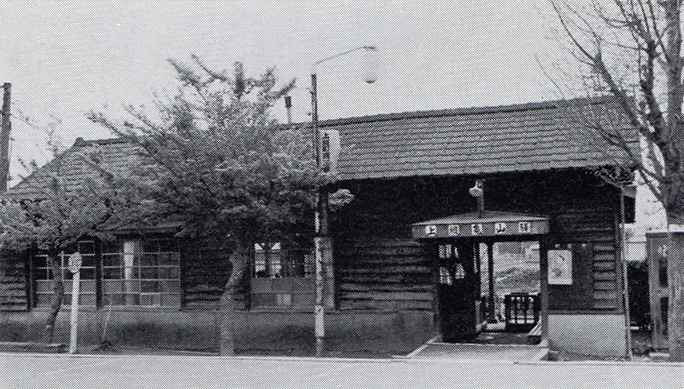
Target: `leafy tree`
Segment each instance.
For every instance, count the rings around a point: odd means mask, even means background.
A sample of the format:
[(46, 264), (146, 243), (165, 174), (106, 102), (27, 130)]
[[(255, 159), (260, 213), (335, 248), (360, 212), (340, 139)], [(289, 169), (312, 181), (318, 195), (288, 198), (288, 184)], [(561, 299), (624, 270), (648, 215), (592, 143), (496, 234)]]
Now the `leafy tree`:
[(77, 159), (92, 168), (92, 174), (78, 182), (71, 182), (62, 173), (66, 165), (64, 154), (57, 156), (45, 170), (45, 185), (40, 194), (27, 198), (16, 200), (5, 199), (0, 207), (0, 224), (2, 228), (0, 235), (0, 246), (4, 249), (22, 251), (32, 248), (44, 251), (47, 255), (47, 262), (53, 277), (53, 294), (46, 323), (46, 340), (52, 343), (56, 319), (64, 299), (64, 289), (60, 257), (60, 253), (70, 249), (76, 242), (86, 237), (95, 237), (106, 240), (113, 237), (102, 231), (102, 227), (131, 215), (139, 206), (129, 195), (135, 192), (133, 182), (129, 179), (117, 177), (102, 166), (96, 152), (78, 154)]
[[(222, 306), (226, 313), (235, 309), (234, 294), (241, 290), (248, 268), (248, 255), (255, 242), (278, 241), (307, 242), (313, 235), (313, 212), (316, 188), (329, 182), (333, 177), (319, 172), (313, 159), (310, 129), (278, 125), (269, 113), (274, 104), (295, 86), (294, 79), (278, 88), (273, 68), (256, 77), (247, 76), (241, 63), (235, 63), (232, 72), (211, 70), (194, 55), (191, 65), (170, 61), (176, 71), (180, 86), (176, 95), (154, 101), (155, 112), (129, 106), (127, 110), (131, 117), (127, 121), (114, 122), (101, 113), (90, 112), (90, 119), (138, 145), (152, 161), (138, 172), (147, 186), (146, 193), (159, 204), (158, 218), (178, 217), (184, 222), (179, 236), (198, 237), (209, 235), (220, 236), (229, 241), (233, 249), (230, 259), (232, 270), (222, 298)], [(233, 348), (231, 330), (224, 326), (222, 352), (231, 353)]]
[[(682, 72), (684, 61), (682, 57), (681, 0), (587, 0), (582, 2), (550, 0), (560, 22), (560, 35), (580, 67), (582, 79), (590, 82), (579, 85), (586, 91), (598, 91), (612, 96), (633, 128), (637, 128), (646, 147), (645, 157), (631, 149), (626, 132), (588, 120), (586, 128), (598, 134), (629, 155), (642, 180), (663, 206), (666, 216), (669, 232), (672, 225), (684, 223), (684, 118), (682, 110), (684, 91)], [(671, 360), (684, 361), (684, 253), (669, 249), (668, 265), (669, 289), (669, 341)], [(670, 242), (670, 248), (677, 247)]]

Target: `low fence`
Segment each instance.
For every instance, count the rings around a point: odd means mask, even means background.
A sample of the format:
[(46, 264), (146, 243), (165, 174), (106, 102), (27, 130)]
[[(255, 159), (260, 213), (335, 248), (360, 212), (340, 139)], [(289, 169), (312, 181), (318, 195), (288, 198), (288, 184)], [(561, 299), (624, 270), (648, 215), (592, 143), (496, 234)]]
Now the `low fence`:
[(506, 331), (521, 332), (530, 331), (536, 325), (539, 320), (541, 305), (540, 294), (522, 293), (512, 293), (505, 296), (505, 309)]

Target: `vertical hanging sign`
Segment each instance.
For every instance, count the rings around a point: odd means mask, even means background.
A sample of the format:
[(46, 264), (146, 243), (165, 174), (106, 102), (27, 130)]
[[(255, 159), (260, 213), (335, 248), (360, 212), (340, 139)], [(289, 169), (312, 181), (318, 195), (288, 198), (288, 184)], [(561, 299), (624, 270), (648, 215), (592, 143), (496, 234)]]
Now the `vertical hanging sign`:
[(336, 172), (338, 159), (339, 159), (340, 147), (340, 135), (338, 130), (331, 130), (325, 129), (321, 131), (321, 139), (322, 161), (324, 171), (329, 172)]

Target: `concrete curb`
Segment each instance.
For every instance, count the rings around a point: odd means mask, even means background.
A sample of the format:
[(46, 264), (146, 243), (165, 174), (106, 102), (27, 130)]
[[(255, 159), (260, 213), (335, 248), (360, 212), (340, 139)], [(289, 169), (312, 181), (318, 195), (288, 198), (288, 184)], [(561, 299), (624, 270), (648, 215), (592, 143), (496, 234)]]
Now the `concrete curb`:
[(0, 342), (0, 352), (45, 353), (55, 354), (56, 353), (66, 353), (68, 347), (66, 344), (54, 343), (25, 342)]
[(410, 353), (405, 356), (401, 356), (393, 357), (394, 358), (411, 358), (417, 355), (425, 349), (431, 344), (433, 344), (442, 336), (440, 335), (436, 335), (425, 343)]
[(16, 353), (0, 352), (0, 357), (28, 357), (41, 358), (73, 358), (96, 359), (142, 359), (149, 358), (200, 359), (258, 361), (316, 362), (327, 363), (414, 363), (419, 364), (426, 363), (492, 365), (560, 365), (570, 366), (574, 365), (597, 366), (646, 366), (663, 367), (684, 368), (684, 363), (627, 361), (521, 361), (499, 360), (427, 358), (413, 359), (403, 357), (383, 359), (359, 358), (347, 358), (333, 357), (327, 358), (275, 356), (195, 356), (173, 355), (114, 355), (92, 354), (58, 354), (36, 353)]
[(684, 362), (665, 362), (655, 361), (651, 362), (645, 361), (546, 361), (540, 360), (542, 361), (523, 361), (515, 362), (515, 364), (526, 365), (549, 365), (554, 364), (571, 366), (572, 365), (612, 366), (610, 365), (618, 366), (649, 366), (672, 367), (677, 367), (684, 368)]

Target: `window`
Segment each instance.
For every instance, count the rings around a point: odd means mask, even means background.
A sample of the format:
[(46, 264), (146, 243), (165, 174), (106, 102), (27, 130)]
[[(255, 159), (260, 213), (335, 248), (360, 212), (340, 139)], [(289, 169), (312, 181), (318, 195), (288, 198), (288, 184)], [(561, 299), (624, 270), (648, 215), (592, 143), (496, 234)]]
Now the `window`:
[[(80, 304), (92, 306), (102, 305), (155, 306), (180, 306), (180, 255), (174, 239), (151, 239), (147, 240), (129, 240), (104, 246), (101, 254), (96, 252), (94, 240), (80, 241), (74, 248), (59, 255), (65, 288), (65, 304), (71, 304), (72, 273), (68, 270), (68, 260), (71, 253), (78, 251), (82, 255)], [(52, 294), (52, 272), (48, 265), (45, 252), (33, 256), (33, 268), (36, 290), (33, 305), (38, 307), (49, 306)]]
[(168, 239), (142, 241), (138, 240), (125, 240), (118, 251), (103, 254), (103, 304), (138, 306), (180, 306), (180, 255), (173, 241)]
[(667, 259), (667, 246), (663, 245), (658, 250), (657, 256), (658, 270), (658, 276), (659, 282), (661, 287), (668, 287)]
[(466, 274), (465, 268), (461, 262), (462, 260), (457, 246), (450, 244), (442, 244), (438, 246), (438, 253), (440, 261), (439, 274), (439, 283), (446, 285), (453, 285), (454, 280), (460, 280), (465, 278)]
[(254, 246), (254, 278), (277, 278), (281, 276), (282, 267), (281, 260), (281, 247), (280, 243), (256, 243)]
[(312, 307), (314, 302), (314, 257), (311, 250), (275, 242), (268, 243), (255, 243), (254, 248), (254, 258), (252, 267), (251, 294), (251, 307), (277, 307), (281, 308), (302, 307)]
[[(72, 278), (74, 278), (68, 268), (68, 261), (71, 254), (77, 251), (81, 253), (82, 259), (80, 293), (79, 305), (95, 306), (97, 302), (97, 285), (96, 272), (97, 262), (95, 254), (95, 242), (91, 240), (84, 240), (76, 244), (71, 250), (67, 250), (57, 255), (60, 262), (61, 273), (65, 288), (64, 305), (71, 305)], [(35, 297), (33, 305), (38, 307), (45, 306), (49, 306), (52, 294), (54, 294), (52, 288), (52, 282), (54, 275), (48, 263), (47, 253), (43, 252), (38, 252), (33, 259), (34, 265), (33, 269), (35, 282)]]
[(464, 279), (466, 276), (466, 272), (462, 264), (460, 263), (456, 263), (454, 267), (454, 279), (458, 280), (460, 279)]
[(451, 275), (448, 268), (444, 266), (440, 266), (439, 271), (440, 283), (444, 285), (452, 285), (453, 283), (453, 279), (452, 281)]
[(306, 277), (313, 274), (314, 270), (314, 260), (309, 250), (290, 247), (283, 249), (280, 242), (274, 243), (256, 243), (254, 246), (254, 260), (252, 270), (252, 278), (273, 278), (296, 277)]

